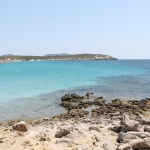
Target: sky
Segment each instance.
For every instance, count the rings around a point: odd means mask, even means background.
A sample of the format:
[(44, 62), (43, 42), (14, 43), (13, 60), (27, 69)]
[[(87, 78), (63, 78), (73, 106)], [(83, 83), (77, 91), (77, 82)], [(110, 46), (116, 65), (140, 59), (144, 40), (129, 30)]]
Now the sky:
[(40, 55), (62, 53), (76, 54), (79, 53), (90, 53), (110, 55), (122, 59), (150, 59), (150, 0), (0, 0), (0, 55), (6, 54), (27, 55)]

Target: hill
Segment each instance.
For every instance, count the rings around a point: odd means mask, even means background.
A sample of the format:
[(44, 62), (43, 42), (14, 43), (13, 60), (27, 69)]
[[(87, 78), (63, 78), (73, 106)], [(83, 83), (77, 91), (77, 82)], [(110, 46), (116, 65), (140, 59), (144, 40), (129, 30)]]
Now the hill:
[(0, 56), (0, 62), (7, 62), (22, 61), (26, 61), (41, 60), (117, 60), (117, 58), (107, 55), (97, 54), (73, 54), (75, 55), (66, 54), (62, 53), (64, 54), (50, 54), (49, 56), (49, 54), (45, 56), (23, 56), (15, 55), (11, 55), (7, 56), (9, 55)]

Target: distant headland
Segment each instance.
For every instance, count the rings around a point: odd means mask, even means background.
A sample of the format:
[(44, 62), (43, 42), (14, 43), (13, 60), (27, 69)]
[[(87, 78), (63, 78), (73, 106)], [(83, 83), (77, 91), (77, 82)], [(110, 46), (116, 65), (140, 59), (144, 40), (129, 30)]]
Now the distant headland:
[(25, 61), (31, 61), (46, 60), (46, 61), (48, 60), (52, 61), (50, 60), (117, 60), (117, 58), (107, 55), (99, 54), (69, 54), (63, 53), (61, 54), (49, 54), (42, 56), (32, 56), (28, 55), (26, 56), (18, 55), (8, 54), (0, 56), (0, 63), (10, 62)]

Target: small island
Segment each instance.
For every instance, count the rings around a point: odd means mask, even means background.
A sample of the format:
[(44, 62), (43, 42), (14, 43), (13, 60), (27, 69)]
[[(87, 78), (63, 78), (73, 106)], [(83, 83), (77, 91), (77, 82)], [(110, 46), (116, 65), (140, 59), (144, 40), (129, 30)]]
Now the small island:
[(67, 54), (47, 54), (49, 55), (41, 56), (29, 56), (13, 55), (6, 55), (0, 56), (0, 63), (10, 62), (25, 61), (35, 61), (42, 60), (46, 61), (57, 60), (117, 60), (117, 58), (107, 55), (99, 54), (73, 54), (75, 55)]

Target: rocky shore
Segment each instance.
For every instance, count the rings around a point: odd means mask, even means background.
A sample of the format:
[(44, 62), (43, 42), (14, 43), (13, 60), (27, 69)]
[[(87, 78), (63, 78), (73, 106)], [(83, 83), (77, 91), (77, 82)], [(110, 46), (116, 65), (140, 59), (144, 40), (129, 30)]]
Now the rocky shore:
[(111, 101), (107, 101), (102, 97), (96, 97), (91, 93), (86, 93), (86, 95), (82, 96), (75, 94), (67, 94), (62, 97), (60, 105), (66, 109), (66, 113), (55, 116), (52, 118), (43, 118), (36, 120), (16, 120), (4, 122), (0, 122), (0, 150), (150, 150), (150, 116), (149, 112), (150, 106), (150, 98), (146, 98), (141, 100), (127, 100), (115, 99)]

